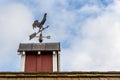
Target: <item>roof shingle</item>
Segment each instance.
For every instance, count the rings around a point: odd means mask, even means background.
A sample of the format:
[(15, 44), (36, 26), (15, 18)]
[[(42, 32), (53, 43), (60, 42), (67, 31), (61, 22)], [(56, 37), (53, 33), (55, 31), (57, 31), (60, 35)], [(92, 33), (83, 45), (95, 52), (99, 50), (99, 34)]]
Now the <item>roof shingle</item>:
[(25, 51), (60, 51), (60, 43), (21, 43), (19, 46), (18, 52)]

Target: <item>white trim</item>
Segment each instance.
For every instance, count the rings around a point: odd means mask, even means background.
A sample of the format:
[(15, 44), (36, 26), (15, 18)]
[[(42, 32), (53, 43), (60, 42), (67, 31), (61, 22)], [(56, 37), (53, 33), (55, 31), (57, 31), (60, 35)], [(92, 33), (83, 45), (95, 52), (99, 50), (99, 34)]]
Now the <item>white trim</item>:
[(58, 71), (60, 71), (60, 51), (58, 51)]
[(38, 55), (42, 54), (40, 53), (42, 52), (38, 51)]
[(53, 72), (57, 72), (57, 54), (54, 50), (53, 53)]
[(60, 55), (60, 51), (58, 51), (59, 56)]
[(23, 50), (22, 55), (25, 55), (25, 51), (24, 52)]
[(57, 54), (55, 53), (57, 52), (53, 51), (53, 55)]
[(21, 71), (25, 72), (24, 71), (25, 67), (25, 52), (22, 52), (21, 56), (21, 60), (20, 65)]

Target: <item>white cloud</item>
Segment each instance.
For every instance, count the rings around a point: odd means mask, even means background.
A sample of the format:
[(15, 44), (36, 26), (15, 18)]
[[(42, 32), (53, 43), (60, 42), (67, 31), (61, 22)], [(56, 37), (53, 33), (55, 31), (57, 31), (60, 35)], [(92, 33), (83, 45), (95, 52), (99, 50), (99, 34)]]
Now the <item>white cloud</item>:
[(0, 56), (1, 54), (0, 59), (0, 66), (1, 64), (0, 68), (4, 67), (6, 65), (10, 65), (12, 62), (16, 64), (12, 64), (14, 65), (17, 64), (17, 65), (20, 63), (12, 61), (14, 60), (18, 61), (17, 51), (19, 43), (26, 39), (25, 37), (28, 37), (28, 32), (32, 31), (30, 29), (32, 28), (29, 28), (33, 26), (31, 26), (32, 20), (32, 14), (29, 10), (28, 8), (21, 4), (11, 4), (5, 7), (0, 8), (0, 14), (1, 12), (0, 17), (0, 45), (1, 43), (0, 49), (1, 51)]
[[(52, 37), (52, 39), (47, 41), (64, 41), (66, 40), (71, 43), (70, 48), (64, 49), (62, 49), (61, 58), (61, 62), (62, 70), (67, 70), (72, 71), (77, 70), (75, 71), (86, 70), (120, 70), (120, 68), (117, 66), (120, 66), (119, 61), (119, 45), (120, 47), (119, 39), (120, 41), (119, 34), (120, 34), (119, 27), (120, 23), (119, 16), (120, 16), (119, 11), (119, 0), (114, 3), (115, 4), (110, 5), (102, 11), (103, 10), (103, 6), (101, 10), (100, 7), (100, 6), (95, 5), (91, 6), (87, 5), (84, 6), (80, 9), (75, 10), (75, 12), (68, 10), (65, 8), (69, 7), (67, 3), (68, 2), (64, 2), (58, 1), (62, 5), (65, 7), (57, 8), (55, 7), (56, 1), (52, 0), (53, 1), (38, 1), (40, 5), (38, 6), (40, 7), (36, 8), (39, 12), (43, 13), (47, 11), (48, 13), (47, 21), (48, 20), (50, 19), (50, 26), (48, 30), (46, 33), (51, 35)], [(102, 13), (96, 18), (88, 18), (88, 20), (85, 24), (85, 22), (80, 20), (80, 16), (79, 15), (81, 11), (84, 12), (88, 12), (88, 15), (91, 11), (97, 13)], [(69, 32), (70, 28), (75, 29), (72, 31), (77, 33), (77, 35), (75, 36), (70, 34), (73, 34)], [(75, 23), (76, 19), (81, 21), (80, 22), (80, 23)], [(82, 26), (79, 24), (84, 22), (84, 25)], [(95, 1), (94, 3), (98, 4), (99, 3)], [(80, 37), (82, 36), (83, 38)]]
[(97, 14), (100, 10), (98, 6), (92, 5), (86, 5), (79, 10), (82, 12), (89, 12), (87, 13), (93, 12), (97, 12)]
[[(88, 71), (94, 70), (99, 71), (107, 71), (116, 70), (120, 70), (120, 57), (119, 59), (120, 53), (120, 20), (119, 15), (120, 17), (119, 10), (119, 5), (120, 1), (119, 0), (115, 2), (116, 3), (112, 5), (107, 8), (105, 12), (103, 12), (101, 16), (99, 16), (96, 18), (92, 19), (88, 19), (88, 21), (82, 27), (82, 31), (79, 31), (77, 36), (75, 37), (74, 38), (71, 47), (72, 45), (71, 49), (66, 50), (63, 52), (63, 56), (65, 56), (61, 59), (66, 58), (62, 61), (63, 63), (63, 65), (69, 63), (69, 67), (68, 67), (71, 72), (72, 69), (72, 71), (76, 70), (77, 71), (87, 70)], [(80, 38), (80, 35), (84, 36), (82, 37), (84, 38)], [(68, 56), (72, 56), (68, 58)]]
[[(71, 10), (67, 10), (68, 6), (70, 8), (71, 5), (68, 5), (67, 0), (61, 0), (57, 1), (53, 0), (49, 1), (41, 0), (42, 1), (36, 0), (34, 1), (38, 4), (35, 5), (33, 9), (34, 9), (36, 14), (42, 14), (47, 11), (48, 15), (46, 24), (50, 25), (49, 29), (44, 33), (49, 34), (52, 36), (52, 39), (47, 41), (47, 42), (54, 41), (65, 41), (70, 42), (70, 44), (69, 48), (62, 48), (61, 59), (61, 70), (68, 71), (92, 70), (120, 70), (120, 63), (119, 65), (120, 59), (119, 60), (120, 51), (119, 49), (120, 45), (120, 36), (119, 38), (120, 32), (120, 20), (119, 18), (120, 14), (119, 9), (119, 5), (120, 1), (116, 0), (114, 4), (107, 7), (104, 11), (95, 5), (89, 7), (88, 5), (83, 6), (82, 8), (70, 11)], [(20, 42), (28, 42), (28, 36), (33, 32), (31, 27), (32, 19), (32, 14), (30, 10), (25, 5), (21, 4), (12, 4), (5, 7), (0, 8), (0, 27), (1, 25), (0, 33), (1, 39), (0, 41), (2, 46), (0, 46), (1, 50), (0, 65), (0, 69), (6, 65), (6, 64), (10, 65), (13, 60), (14, 63), (14, 57), (16, 60), (15, 64), (19, 62), (19, 60), (15, 58), (18, 56), (16, 52), (16, 51)], [(80, 14), (81, 10), (83, 12), (88, 12), (88, 14), (92, 11), (96, 13), (102, 12), (101, 15), (96, 18), (85, 18), (89, 21), (82, 21), (81, 16), (85, 15), (81, 14), (83, 15)], [(56, 3), (59, 3), (60, 6), (57, 6)], [(34, 42), (35, 39), (31, 41), (29, 42)], [(74, 36), (73, 33), (77, 33)], [(63, 47), (65, 45), (61, 43)], [(85, 24), (83, 25), (81, 27), (81, 24)], [(96, 2), (92, 1), (97, 4)], [(42, 16), (37, 16), (40, 17)], [(17, 67), (19, 66), (18, 64)]]

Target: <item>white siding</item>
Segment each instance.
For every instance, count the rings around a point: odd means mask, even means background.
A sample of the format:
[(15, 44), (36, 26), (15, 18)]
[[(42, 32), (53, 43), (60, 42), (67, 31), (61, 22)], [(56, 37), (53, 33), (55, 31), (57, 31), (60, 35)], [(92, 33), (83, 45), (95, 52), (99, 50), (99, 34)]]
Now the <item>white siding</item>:
[(57, 72), (57, 54), (54, 50), (53, 53), (53, 72)]
[(21, 59), (20, 66), (22, 67), (20, 67), (22, 72), (24, 72), (25, 66), (25, 52), (22, 52), (21, 55)]

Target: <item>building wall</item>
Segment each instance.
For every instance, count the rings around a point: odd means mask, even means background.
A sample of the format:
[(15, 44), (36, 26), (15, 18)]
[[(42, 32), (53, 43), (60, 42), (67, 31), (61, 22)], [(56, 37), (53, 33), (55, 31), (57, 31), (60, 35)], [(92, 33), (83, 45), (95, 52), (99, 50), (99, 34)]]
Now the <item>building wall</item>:
[(0, 80), (120, 80), (120, 72), (66, 72), (52, 73), (30, 73), (16, 72), (0, 72)]

